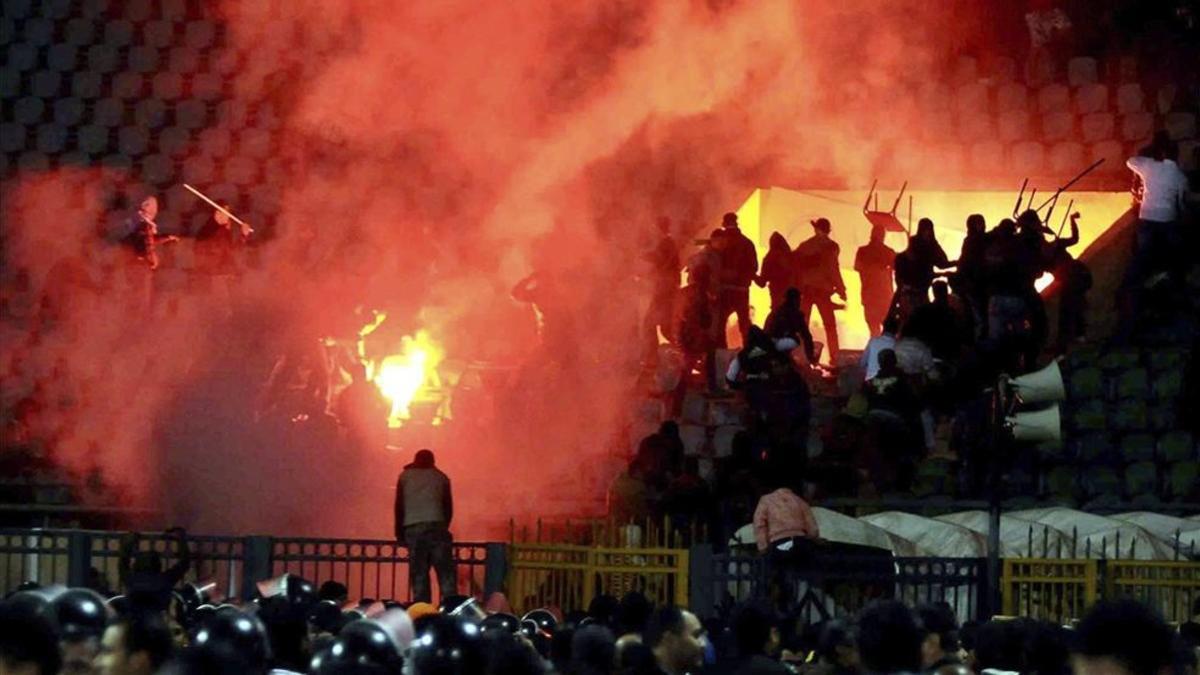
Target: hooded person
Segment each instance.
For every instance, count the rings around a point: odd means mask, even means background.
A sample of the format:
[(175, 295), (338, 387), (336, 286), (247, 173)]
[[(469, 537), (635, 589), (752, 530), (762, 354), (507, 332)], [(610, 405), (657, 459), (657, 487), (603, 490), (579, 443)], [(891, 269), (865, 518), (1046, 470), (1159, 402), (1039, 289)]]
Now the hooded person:
[(722, 227), (724, 232), (723, 247), (719, 251), (721, 259), (719, 307), (717, 324), (723, 337), (726, 323), (731, 313), (736, 315), (741, 336), (744, 341), (751, 328), (751, 322), (749, 306), (749, 288), (758, 274), (758, 258), (754, 243), (740, 231), (736, 213), (726, 213), (723, 218)]
[(860, 275), (861, 283), (861, 299), (865, 319), (872, 336), (879, 335), (894, 293), (894, 288), (892, 275), (896, 256), (896, 252), (885, 244), (886, 231), (884, 227), (876, 225), (872, 228), (869, 243), (859, 248), (856, 252), (854, 268)]
[(443, 597), (457, 593), (457, 586), (451, 534), (449, 528), (453, 515), (453, 503), (450, 479), (436, 467), (433, 451), (422, 449), (416, 453), (413, 462), (405, 466), (398, 479), (394, 510), (396, 540), (409, 549), (410, 565), (410, 586), (415, 602), (432, 602), (429, 574), (430, 566), (436, 571), (440, 593)]
[(795, 269), (792, 260), (793, 252), (785, 237), (780, 232), (774, 232), (770, 237), (768, 251), (763, 261), (761, 272), (755, 282), (759, 287), (767, 287), (770, 297), (772, 310), (778, 308), (784, 301), (787, 290), (795, 285), (796, 281)]

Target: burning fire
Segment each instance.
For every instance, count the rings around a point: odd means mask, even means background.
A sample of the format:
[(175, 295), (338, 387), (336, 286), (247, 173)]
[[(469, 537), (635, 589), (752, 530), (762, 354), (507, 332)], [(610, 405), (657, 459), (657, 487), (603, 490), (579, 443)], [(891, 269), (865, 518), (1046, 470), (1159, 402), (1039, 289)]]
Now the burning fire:
[(411, 405), (430, 389), (441, 386), (436, 369), (443, 357), (441, 350), (434, 344), (427, 331), (421, 330), (414, 336), (402, 337), (400, 352), (386, 357), (372, 368), (371, 378), (381, 393), (391, 404), (389, 427), (396, 428), (402, 426), (405, 421), (411, 419)]

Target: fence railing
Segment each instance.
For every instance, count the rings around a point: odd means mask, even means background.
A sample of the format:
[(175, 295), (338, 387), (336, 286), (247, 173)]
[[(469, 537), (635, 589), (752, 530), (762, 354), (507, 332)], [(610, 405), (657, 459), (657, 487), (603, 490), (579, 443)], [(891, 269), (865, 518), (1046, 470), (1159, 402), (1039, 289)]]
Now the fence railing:
[[(392, 541), (330, 539), (212, 536), (188, 536), (192, 564), (187, 579), (216, 582), (215, 596), (246, 599), (254, 597), (255, 583), (290, 571), (318, 584), (331, 580), (344, 583), (356, 598), (410, 600), (407, 551)], [(0, 530), (0, 594), (8, 593), (24, 581), (90, 587), (115, 593), (118, 583), (121, 532), (77, 530)], [(453, 547), (460, 591), (481, 594), (502, 589), (506, 552), (503, 544), (455, 543)], [(163, 534), (147, 534), (139, 538), (139, 550), (158, 550), (167, 566), (178, 560), (174, 538)]]
[(597, 595), (607, 594), (619, 597), (629, 591), (640, 591), (657, 604), (687, 605), (689, 585), (689, 553), (688, 549), (608, 548), (566, 545), (532, 544), (514, 544), (509, 547), (507, 589), (510, 602), (518, 613), (541, 607), (558, 607), (564, 610), (585, 609)]
[(1001, 611), (1006, 616), (1022, 616), (1062, 623), (1078, 618), (1099, 598), (1099, 560), (1044, 559), (1005, 559), (1003, 563), (1001, 585)]
[(707, 558), (710, 562), (706, 566), (694, 567), (691, 606), (709, 616), (740, 602), (771, 599), (783, 605), (791, 614), (814, 622), (855, 614), (872, 601), (883, 599), (896, 599), (911, 604), (930, 602), (947, 602), (962, 620), (981, 618), (988, 612), (987, 562), (985, 558), (897, 558), (886, 555), (838, 554), (819, 555), (798, 569), (784, 563), (773, 564), (769, 558), (750, 552), (734, 552), (706, 555), (693, 547), (694, 559)]

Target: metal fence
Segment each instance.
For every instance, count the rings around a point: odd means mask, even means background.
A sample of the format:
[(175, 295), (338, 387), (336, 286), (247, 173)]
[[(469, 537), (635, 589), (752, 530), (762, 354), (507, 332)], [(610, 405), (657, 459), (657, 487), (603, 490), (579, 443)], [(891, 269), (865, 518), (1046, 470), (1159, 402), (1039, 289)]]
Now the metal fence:
[(689, 577), (689, 551), (685, 549), (643, 548), (607, 548), (567, 545), (531, 544), (512, 544), (509, 549), (509, 571), (506, 586), (512, 606), (518, 613), (541, 607), (555, 606), (565, 611), (586, 609), (596, 595), (606, 594), (618, 597), (632, 591), (643, 592), (654, 604), (688, 605)]
[[(192, 560), (187, 579), (216, 582), (214, 596), (247, 599), (255, 595), (255, 583), (290, 571), (317, 584), (330, 580), (344, 583), (355, 598), (410, 600), (407, 551), (392, 541), (327, 539), (214, 536), (189, 536), (187, 540)], [(8, 593), (25, 581), (90, 587), (116, 593), (122, 532), (75, 530), (0, 530), (0, 594)], [(459, 591), (477, 594), (499, 590), (503, 582), (506, 550), (503, 544), (455, 543), (453, 550), (457, 562)], [(179, 559), (173, 537), (159, 533), (140, 535), (138, 549), (158, 551), (167, 566)]]
[[(693, 548), (694, 558), (708, 558), (710, 564), (693, 567), (692, 608), (706, 615), (716, 615), (741, 602), (773, 599), (791, 614), (813, 622), (855, 614), (873, 600), (896, 599), (908, 603), (947, 602), (962, 620), (984, 618), (988, 612), (987, 562), (985, 558), (897, 558), (885, 555), (832, 554), (818, 556), (804, 565), (775, 564), (768, 558), (748, 551), (705, 555)], [(706, 568), (706, 582), (700, 578)]]

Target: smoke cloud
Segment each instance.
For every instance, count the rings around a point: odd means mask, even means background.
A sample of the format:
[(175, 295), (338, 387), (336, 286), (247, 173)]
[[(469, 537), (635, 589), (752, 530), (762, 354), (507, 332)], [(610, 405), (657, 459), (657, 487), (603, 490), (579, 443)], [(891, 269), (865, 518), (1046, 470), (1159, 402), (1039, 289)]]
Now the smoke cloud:
[[(280, 122), (275, 149), (260, 169), (254, 200), (264, 238), (236, 289), (188, 289), (169, 263), (151, 279), (122, 251), (99, 240), (114, 194), (137, 192), (118, 170), (26, 174), (4, 188), (4, 234), (7, 296), (19, 299), (27, 271), (30, 297), (46, 299), (2, 339), (11, 381), (51, 382), (56, 388), (4, 394), (38, 401), (37, 432), (52, 439), (48, 452), (81, 480), (91, 474), (118, 488), (121, 503), (157, 509), (164, 519), (204, 531), (389, 536), (394, 475), (420, 445), (432, 446), (457, 487), (459, 536), (496, 536), (508, 517), (594, 513), (602, 507), (603, 488), (629, 449), (641, 344), (638, 325), (647, 289), (636, 279), (658, 215), (669, 215), (681, 242), (713, 226), (755, 187), (770, 184), (857, 185), (902, 168), (930, 183), (952, 178), (935, 156), (918, 154), (931, 105), (945, 105), (926, 90), (954, 52), (972, 40), (970, 16), (927, 1), (503, 3), (288, 0), (284, 2), (226, 2), (216, 8), (237, 66), (232, 99), (257, 102), (246, 115)], [(386, 309), (380, 344), (424, 328), (450, 359), (504, 364), (452, 425), (402, 436), (398, 452), (360, 448), (331, 436), (255, 420), (261, 389), (279, 353), (307, 354), (323, 337), (349, 335), (366, 321), (354, 307)], [(539, 350), (532, 311), (509, 297), (514, 284), (534, 269), (558, 281), (571, 319), (569, 355)], [(227, 114), (193, 145), (190, 156), (211, 153), (216, 138), (234, 136), (231, 153), (238, 152), (240, 114)], [(184, 210), (187, 198), (168, 193), (164, 211)]]

